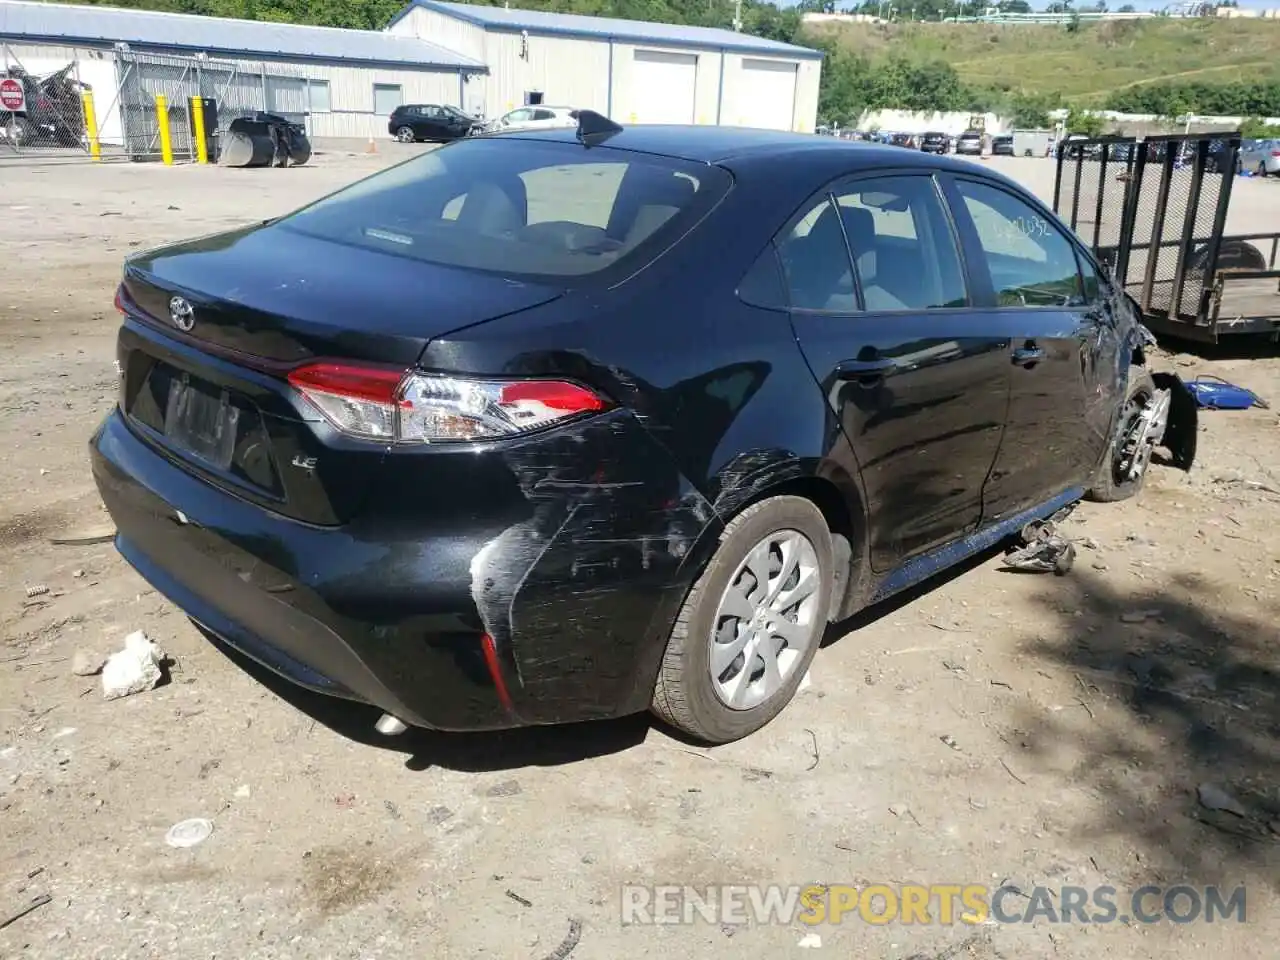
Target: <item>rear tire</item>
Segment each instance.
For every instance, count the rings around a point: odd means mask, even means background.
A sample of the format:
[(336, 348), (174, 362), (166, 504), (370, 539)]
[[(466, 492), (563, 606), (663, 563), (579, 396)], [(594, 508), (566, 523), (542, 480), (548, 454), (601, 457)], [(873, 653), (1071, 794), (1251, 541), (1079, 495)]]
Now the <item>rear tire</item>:
[[(725, 527), (715, 554), (692, 586), (672, 630), (654, 690), (651, 710), (663, 720), (703, 743), (720, 744), (740, 739), (764, 727), (791, 701), (815, 655), (827, 625), (833, 566), (831, 535), (822, 513), (809, 499), (779, 495), (756, 503), (739, 514)], [(713, 655), (723, 669), (713, 674)], [(752, 567), (763, 572), (763, 577), (753, 576)]]
[(415, 142), (416, 138), (411, 128), (407, 126), (402, 126), (396, 130), (395, 136), (397, 141), (403, 143), (411, 143)]
[(1146, 477), (1152, 451), (1149, 447), (1136, 453), (1143, 459), (1142, 469), (1136, 477), (1128, 478), (1122, 474), (1121, 465), (1131, 454), (1124, 450), (1133, 426), (1145, 406), (1156, 397), (1156, 387), (1149, 370), (1135, 365), (1130, 367), (1126, 393), (1117, 428), (1105, 457), (1091, 488), (1086, 494), (1087, 499), (1097, 502), (1115, 502), (1132, 498), (1141, 490)]

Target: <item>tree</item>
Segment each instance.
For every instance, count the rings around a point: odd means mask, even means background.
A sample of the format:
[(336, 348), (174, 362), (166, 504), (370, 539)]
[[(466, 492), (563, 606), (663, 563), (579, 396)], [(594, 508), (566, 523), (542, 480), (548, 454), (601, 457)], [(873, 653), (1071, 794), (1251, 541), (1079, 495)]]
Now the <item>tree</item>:
[(1241, 122), (1240, 129), (1241, 136), (1246, 139), (1267, 139), (1280, 138), (1280, 125), (1266, 123), (1261, 117), (1247, 117)]
[(1105, 129), (1106, 120), (1098, 114), (1087, 111), (1083, 111), (1073, 107), (1069, 110), (1065, 120), (1065, 128), (1068, 133), (1084, 135), (1091, 138), (1101, 136)]
[(1127, 4), (1122, 5), (1118, 10), (1119, 13), (1133, 13), (1137, 11), (1134, 5), (1126, 3)]

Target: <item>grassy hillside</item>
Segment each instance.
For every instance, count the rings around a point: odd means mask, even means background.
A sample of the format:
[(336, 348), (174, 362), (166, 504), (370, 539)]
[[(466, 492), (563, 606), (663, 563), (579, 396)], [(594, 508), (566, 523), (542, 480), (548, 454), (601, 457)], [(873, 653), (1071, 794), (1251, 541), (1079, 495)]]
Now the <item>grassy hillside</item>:
[(952, 66), (968, 88), (1054, 95), (1078, 105), (1100, 107), (1114, 91), (1151, 83), (1216, 85), (1242, 81), (1261, 84), (1280, 80), (1280, 21), (1159, 19), (1140, 21), (1117, 21), (1078, 25), (1074, 31), (1064, 26), (918, 23), (912, 24), (852, 24), (805, 28), (805, 35), (832, 41), (843, 50), (876, 63), (895, 56), (919, 63), (942, 61)]

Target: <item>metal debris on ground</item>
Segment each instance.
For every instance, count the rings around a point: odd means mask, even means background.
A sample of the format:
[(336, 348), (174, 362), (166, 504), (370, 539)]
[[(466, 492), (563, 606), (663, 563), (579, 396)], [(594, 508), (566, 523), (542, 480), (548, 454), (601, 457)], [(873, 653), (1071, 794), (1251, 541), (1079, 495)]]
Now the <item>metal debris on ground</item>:
[(951, 735), (944, 735), (939, 738), (942, 743), (955, 750), (960, 750), (959, 746), (956, 740)]
[(1032, 522), (1023, 527), (1020, 533), (1022, 544), (1011, 546), (1005, 553), (1003, 564), (1006, 568), (1036, 572), (1052, 572), (1058, 575), (1064, 575), (1069, 572), (1075, 561), (1076, 552), (1074, 544), (1060, 533), (1058, 528), (1070, 515), (1074, 508), (1074, 503), (1064, 508), (1045, 520)]
[(33, 598), (45, 595), (49, 593), (51, 589), (46, 585), (40, 584), (30, 586), (25, 589), (25, 594), (27, 598)]
[(11, 924), (37, 909), (51, 902), (52, 898), (49, 894), (41, 894), (33, 899), (28, 903), (6, 914), (0, 916), (0, 929), (4, 929)]
[(213, 821), (203, 818), (192, 818), (173, 825), (168, 831), (165, 838), (168, 845), (175, 848), (188, 848), (193, 847), (207, 840), (213, 831)]
[(581, 938), (582, 922), (576, 918), (571, 918), (568, 932), (562, 942), (543, 960), (565, 960), (578, 944)]
[(806, 772), (811, 771), (816, 768), (820, 761), (820, 753), (817, 741), (816, 735), (812, 729), (805, 728), (805, 731), (809, 736), (811, 743), (811, 757), (812, 761), (806, 769)]
[(116, 534), (115, 527), (82, 533), (49, 538), (49, 542), (54, 545), (87, 545), (112, 542)]
[(1202, 783), (1197, 789), (1197, 794), (1200, 804), (1210, 810), (1222, 811), (1243, 818), (1247, 816), (1247, 812), (1241, 803), (1223, 789), (1212, 783)]
[(531, 901), (517, 894), (509, 888), (505, 892), (505, 896), (525, 907), (532, 907), (533, 905)]
[(164, 652), (141, 631), (136, 631), (125, 638), (123, 649), (113, 654), (107, 659), (102, 671), (102, 684), (105, 700), (114, 700), (155, 688), (160, 683), (164, 676), (161, 664), (165, 657)]

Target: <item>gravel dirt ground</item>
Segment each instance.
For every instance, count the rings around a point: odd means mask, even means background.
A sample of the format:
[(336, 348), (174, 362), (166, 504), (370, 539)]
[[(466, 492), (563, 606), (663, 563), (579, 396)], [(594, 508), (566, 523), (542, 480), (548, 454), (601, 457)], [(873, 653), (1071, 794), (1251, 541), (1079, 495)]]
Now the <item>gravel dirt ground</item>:
[[(1280, 840), (1280, 416), (1276, 409), (1202, 414), (1199, 463), (1189, 474), (1159, 467), (1135, 502), (1083, 506), (1068, 524), (1081, 556), (1068, 577), (1009, 574), (990, 556), (832, 631), (807, 688), (774, 724), (744, 742), (713, 750), (689, 746), (639, 717), (617, 722), (493, 735), (377, 737), (370, 714), (262, 682), (202, 637), (117, 557), (110, 543), (59, 545), (50, 538), (100, 533), (107, 521), (87, 471), (86, 438), (115, 399), (113, 287), (129, 250), (221, 229), (288, 210), (407, 154), (388, 144), (376, 155), (321, 155), (309, 166), (284, 171), (126, 165), (0, 166), (0, 593), (0, 923), (45, 894), (51, 899), (0, 929), (0, 957), (117, 958), (547, 958), (848, 956), (924, 960), (1275, 957)], [(872, 924), (853, 916), (838, 925), (706, 923), (623, 926), (621, 884), (908, 884), (1117, 887), (1121, 906), (1143, 884), (1247, 887), (1247, 922), (1140, 923)], [(72, 673), (77, 650), (105, 654), (142, 629), (174, 658), (171, 683), (107, 703), (97, 678)], [(1280, 358), (1270, 348), (1159, 353), (1157, 368), (1222, 376), (1280, 403)], [(1280, 229), (1280, 182), (1239, 180), (1229, 227), (1237, 231)], [(190, 850), (166, 846), (167, 828), (191, 816), (213, 820), (212, 837)], [(1044, 195), (1053, 189), (1051, 163), (1018, 159), (997, 164)], [(1210, 810), (1196, 795), (1204, 783), (1228, 792), (1240, 810)], [(1013, 895), (1004, 907), (1021, 913), (1031, 901)]]

